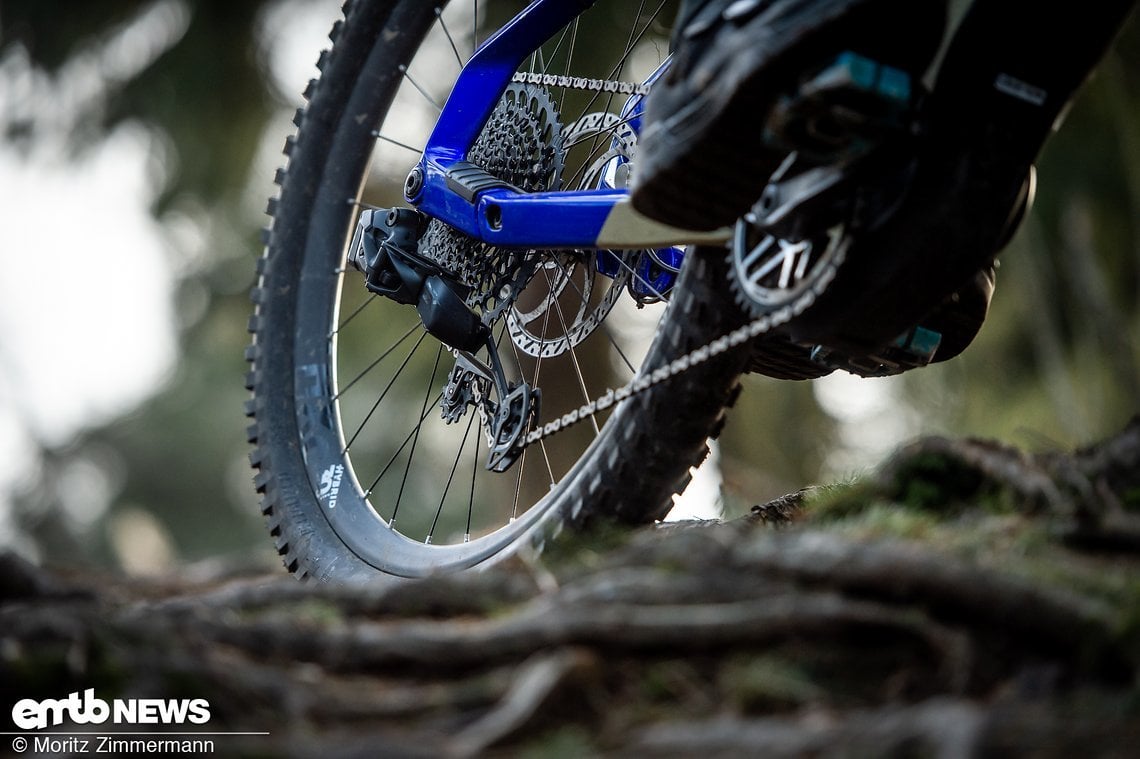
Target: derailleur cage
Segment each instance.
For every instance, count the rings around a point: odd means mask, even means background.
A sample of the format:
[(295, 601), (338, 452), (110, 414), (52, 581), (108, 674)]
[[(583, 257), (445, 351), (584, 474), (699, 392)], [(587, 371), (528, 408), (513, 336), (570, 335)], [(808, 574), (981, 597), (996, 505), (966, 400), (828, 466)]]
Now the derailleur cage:
[(540, 406), (541, 392), (539, 388), (533, 388), (524, 381), (511, 387), (507, 394), (500, 398), (496, 412), (490, 423), (488, 431), (490, 448), (486, 468), (497, 473), (505, 472), (518, 460), (525, 448), (527, 434), (533, 426), (538, 417)]

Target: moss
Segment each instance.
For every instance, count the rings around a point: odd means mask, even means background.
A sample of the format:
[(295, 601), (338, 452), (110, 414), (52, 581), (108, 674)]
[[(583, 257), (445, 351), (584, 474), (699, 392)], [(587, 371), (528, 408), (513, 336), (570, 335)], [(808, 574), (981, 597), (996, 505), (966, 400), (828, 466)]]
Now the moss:
[(882, 494), (868, 482), (850, 482), (846, 483), (819, 487), (806, 492), (804, 500), (803, 515), (807, 521), (818, 522), (828, 522), (846, 518), (860, 513), (882, 502)]
[(572, 574), (577, 570), (592, 569), (597, 567), (614, 552), (628, 544), (635, 531), (628, 526), (609, 520), (597, 520), (582, 530), (564, 529), (555, 540), (547, 541), (542, 553), (542, 563), (557, 574), (567, 573)]
[(320, 626), (326, 626), (341, 622), (344, 618), (344, 613), (334, 601), (314, 598), (309, 598), (291, 606), (289, 613), (295, 620), (297, 624), (310, 624)]
[(991, 482), (979, 492), (975, 502), (979, 508), (991, 514), (999, 515), (1016, 513), (1024, 510), (1023, 498), (1011, 489)]
[(900, 505), (882, 501), (874, 501), (861, 510), (830, 520), (830, 528), (837, 533), (860, 539), (884, 538), (921, 539), (928, 539), (939, 523), (936, 517), (926, 513), (918, 512)]
[(1019, 494), (969, 465), (951, 457), (933, 453), (923, 453), (901, 461), (883, 481), (867, 480), (813, 489), (805, 498), (804, 520), (824, 524), (840, 522), (863, 533), (904, 537), (924, 537), (928, 529), (938, 522), (966, 520), (975, 515), (1002, 516), (1025, 513), (1026, 505)]
[(771, 655), (762, 655), (754, 657), (737, 657), (726, 662), (721, 671), (720, 681), (721, 689), (739, 710), (746, 713), (761, 713), (795, 708), (811, 702), (823, 700), (826, 696), (825, 690), (815, 683), (804, 670), (784, 659)]
[(944, 513), (960, 513), (967, 503), (977, 503), (984, 500), (993, 507), (1005, 503), (1005, 497), (997, 495), (1002, 489), (974, 467), (950, 457), (933, 453), (923, 453), (906, 460), (896, 470), (891, 482), (886, 485), (884, 496), (914, 509)]

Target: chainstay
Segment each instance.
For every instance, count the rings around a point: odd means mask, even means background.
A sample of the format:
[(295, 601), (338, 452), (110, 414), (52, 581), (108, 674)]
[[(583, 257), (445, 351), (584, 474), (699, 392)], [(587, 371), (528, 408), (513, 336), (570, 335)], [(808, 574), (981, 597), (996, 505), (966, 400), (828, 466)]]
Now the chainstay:
[(524, 448), (541, 441), (623, 401), (641, 394), (666, 381), (723, 353), (732, 347), (737, 347), (772, 330), (790, 317), (790, 313), (778, 312), (770, 316), (764, 315), (729, 332), (693, 350), (648, 374), (638, 376), (620, 388), (607, 390), (605, 394), (529, 432), (523, 443)]
[(632, 82), (586, 78), (528, 72), (514, 74), (511, 82), (526, 84), (601, 92), (617, 94), (634, 95), (647, 95), (651, 89), (648, 85)]

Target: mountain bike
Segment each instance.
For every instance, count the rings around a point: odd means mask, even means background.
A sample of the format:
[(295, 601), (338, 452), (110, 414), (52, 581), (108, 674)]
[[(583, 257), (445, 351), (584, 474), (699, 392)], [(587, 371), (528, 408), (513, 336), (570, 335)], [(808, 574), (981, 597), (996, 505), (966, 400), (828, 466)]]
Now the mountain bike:
[[(907, 371), (960, 353), (980, 327), (992, 284), (992, 262), (1032, 201), (1032, 162), (1058, 114), (1099, 57), (1132, 3), (1105, 2), (1081, 34), (1073, 35), (1060, 11), (1034, 9), (1032, 34), (1013, 27), (1010, 3), (976, 2), (956, 31), (929, 87), (922, 75), (837, 45), (796, 63), (777, 99), (755, 115), (758, 136), (788, 153), (749, 213), (733, 224), (695, 231), (648, 220), (628, 203), (647, 95), (669, 68), (672, 3), (539, 0), (527, 3), (349, 0), (288, 138), (252, 300), (248, 417), (255, 481), (275, 544), (291, 573), (321, 581), (365, 580), (381, 575), (413, 577), (483, 566), (600, 518), (640, 523), (661, 519), (704, 457), (748, 371), (805, 380), (839, 369), (873, 377)], [(1001, 42), (1000, 54), (976, 57), (977, 45)], [(1067, 39), (1063, 62), (1055, 53), (1059, 35)]]

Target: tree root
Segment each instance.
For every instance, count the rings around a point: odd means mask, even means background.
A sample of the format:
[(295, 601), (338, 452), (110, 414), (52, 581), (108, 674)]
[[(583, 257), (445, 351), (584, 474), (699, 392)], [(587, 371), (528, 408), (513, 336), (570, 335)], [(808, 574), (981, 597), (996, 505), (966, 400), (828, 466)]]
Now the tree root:
[[(281, 576), (125, 583), (97, 577), (62, 578), (9, 556), (0, 556), (0, 684), (15, 697), (58, 698), (93, 687), (101, 698), (207, 698), (213, 731), (270, 731), (270, 736), (232, 736), (217, 753), (331, 757), (516, 755), (522, 749), (567, 755), (737, 756), (976, 754), (1101, 755), (1137, 744), (1136, 683), (1140, 682), (1139, 565), (1135, 527), (1140, 421), (1117, 438), (1066, 458), (1056, 454), (1034, 456), (976, 441), (929, 440), (902, 451), (879, 473), (876, 495), (917, 493), (943, 533), (993, 516), (969, 499), (996, 486), (1016, 495), (1010, 529), (1037, 528), (1041, 561), (1086, 561), (1086, 582), (1104, 575), (1105, 587), (1091, 592), (1019, 572), (1013, 563), (991, 560), (1007, 543), (984, 544), (974, 553), (954, 551), (935, 541), (845, 531), (813, 516), (811, 497), (795, 496), (736, 524), (642, 531), (604, 553), (589, 548), (589, 561), (514, 562), (477, 574), (336, 588), (300, 584)], [(934, 500), (937, 490), (907, 488), (908, 477), (932, 475), (948, 459), (953, 510)]]

